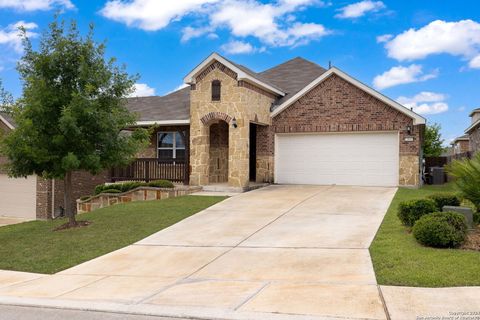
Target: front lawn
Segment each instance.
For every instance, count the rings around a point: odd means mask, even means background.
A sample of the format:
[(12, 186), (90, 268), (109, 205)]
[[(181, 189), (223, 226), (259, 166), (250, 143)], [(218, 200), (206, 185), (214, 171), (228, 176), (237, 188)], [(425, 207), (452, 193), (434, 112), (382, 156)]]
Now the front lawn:
[(451, 184), (442, 186), (426, 186), (420, 189), (399, 188), (387, 212), (383, 222), (370, 248), (371, 254), (378, 283), (384, 285), (418, 286), (425, 287), (468, 286), (480, 285), (480, 252), (457, 249), (438, 249), (421, 246), (401, 223), (397, 216), (397, 209), (400, 202), (406, 200), (424, 198), (431, 194), (444, 191), (453, 191)]
[(124, 247), (142, 239), (216, 203), (222, 201), (225, 197), (184, 196), (176, 198), (154, 201), (136, 202), (108, 207), (78, 216), (78, 220), (87, 220), (92, 222), (91, 226), (74, 229), (52, 232), (54, 228), (64, 223), (64, 219), (53, 221), (34, 221), (0, 228), (0, 269), (40, 273), (55, 273), (115, 250)]

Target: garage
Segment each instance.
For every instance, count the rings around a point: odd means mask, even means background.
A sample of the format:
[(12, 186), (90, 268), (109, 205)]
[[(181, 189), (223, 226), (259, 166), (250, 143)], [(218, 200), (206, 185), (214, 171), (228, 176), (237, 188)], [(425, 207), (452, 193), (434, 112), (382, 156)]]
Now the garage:
[(353, 185), (358, 186), (397, 186), (399, 182), (399, 132), (357, 133), (293, 134), (276, 134), (275, 139), (275, 182), (286, 184)]
[(36, 177), (32, 176), (27, 178), (18, 178), (16, 179), (10, 178), (5, 174), (0, 174), (0, 193), (1, 197), (0, 202), (0, 216), (14, 217), (17, 218), (32, 219), (36, 219)]

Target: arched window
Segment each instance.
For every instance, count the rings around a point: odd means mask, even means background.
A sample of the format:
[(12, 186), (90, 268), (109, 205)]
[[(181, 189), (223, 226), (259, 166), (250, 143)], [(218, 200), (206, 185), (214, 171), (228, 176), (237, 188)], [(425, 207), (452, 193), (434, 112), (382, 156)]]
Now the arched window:
[(212, 101), (220, 101), (221, 95), (221, 82), (218, 80), (213, 80), (212, 83), (212, 92), (211, 90), (212, 97)]

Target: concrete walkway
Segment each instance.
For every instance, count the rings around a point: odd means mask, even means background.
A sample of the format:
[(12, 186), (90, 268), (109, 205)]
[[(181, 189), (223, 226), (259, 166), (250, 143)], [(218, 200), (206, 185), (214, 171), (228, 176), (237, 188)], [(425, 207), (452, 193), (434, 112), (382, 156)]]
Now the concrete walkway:
[[(387, 300), (387, 307), (393, 319), (406, 319), (408, 306), (400, 306), (403, 302), (389, 286), (381, 289), (377, 286), (368, 248), (397, 189), (391, 188), (379, 188), (328, 186), (272, 186), (235, 196), (205, 210), (135, 244), (51, 276), (18, 273), (0, 272), (0, 303), (121, 312), (137, 314), (209, 319), (388, 319), (382, 297)], [(413, 304), (423, 300), (425, 294), (417, 294)]]
[(21, 218), (11, 217), (0, 216), (0, 227), (10, 225), (17, 224), (29, 221), (33, 220), (31, 219), (25, 219)]

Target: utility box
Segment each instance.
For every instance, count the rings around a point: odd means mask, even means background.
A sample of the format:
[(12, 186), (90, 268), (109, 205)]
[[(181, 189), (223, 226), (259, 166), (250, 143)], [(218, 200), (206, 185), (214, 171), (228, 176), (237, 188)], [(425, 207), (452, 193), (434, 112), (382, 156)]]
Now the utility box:
[(444, 206), (442, 209), (443, 212), (454, 212), (462, 214), (465, 218), (467, 225), (469, 229), (473, 229), (474, 225), (473, 220), (473, 213), (472, 209), (467, 207), (451, 206)]
[(433, 167), (431, 168), (432, 184), (435, 185), (440, 185), (445, 183), (445, 175), (444, 168), (442, 167)]

